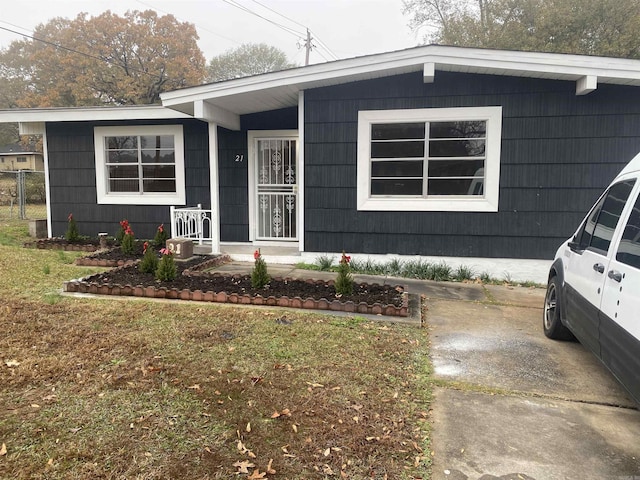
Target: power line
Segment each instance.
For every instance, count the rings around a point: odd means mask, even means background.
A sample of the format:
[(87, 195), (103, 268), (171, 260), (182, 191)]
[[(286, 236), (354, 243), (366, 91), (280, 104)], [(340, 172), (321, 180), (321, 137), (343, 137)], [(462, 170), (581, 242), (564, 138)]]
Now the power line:
[(245, 12), (258, 17), (276, 26), (286, 32), (297, 37), (304, 37), (305, 33), (300, 32), (294, 29), (281, 24), (270, 19), (240, 4), (234, 0), (222, 0), (223, 2), (235, 7)]
[(214, 35), (239, 45), (243, 43), (220, 34), (206, 27), (199, 25), (194, 22), (190, 22), (189, 20), (182, 19), (176, 16), (172, 13), (145, 2), (141, 0), (135, 0), (139, 3), (145, 6), (166, 14), (174, 16), (178, 21), (193, 23), (198, 29), (206, 31)]
[(304, 25), (298, 22), (271, 8), (256, 0), (252, 0), (253, 2), (274, 13), (306, 29), (307, 27)]

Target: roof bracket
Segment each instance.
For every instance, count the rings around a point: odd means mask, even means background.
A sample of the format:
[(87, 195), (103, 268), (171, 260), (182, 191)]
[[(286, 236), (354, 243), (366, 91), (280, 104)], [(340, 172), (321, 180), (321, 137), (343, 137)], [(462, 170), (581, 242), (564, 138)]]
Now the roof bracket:
[(194, 102), (194, 117), (202, 120), (216, 123), (221, 126), (231, 130), (240, 130), (240, 116), (221, 107), (209, 103), (203, 100), (198, 100)]
[(592, 92), (597, 89), (597, 83), (598, 77), (594, 75), (586, 75), (579, 78), (576, 82), (576, 95), (586, 95)]
[(434, 83), (435, 71), (435, 63), (431, 62), (427, 63), (424, 63), (423, 68), (423, 79), (424, 83)]

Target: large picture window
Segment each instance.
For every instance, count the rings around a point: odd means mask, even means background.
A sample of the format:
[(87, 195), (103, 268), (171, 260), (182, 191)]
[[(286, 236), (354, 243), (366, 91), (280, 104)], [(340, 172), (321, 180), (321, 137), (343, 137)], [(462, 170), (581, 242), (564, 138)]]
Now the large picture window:
[(499, 182), (501, 114), (501, 107), (483, 107), (478, 108), (424, 109), (411, 110), (359, 111), (358, 134), (358, 209), (363, 210), (414, 210), (497, 211)]
[(184, 172), (184, 155), (182, 126), (163, 126), (96, 127), (94, 131), (96, 155), (96, 171), (98, 203), (109, 204), (139, 204), (182, 205), (185, 201)]

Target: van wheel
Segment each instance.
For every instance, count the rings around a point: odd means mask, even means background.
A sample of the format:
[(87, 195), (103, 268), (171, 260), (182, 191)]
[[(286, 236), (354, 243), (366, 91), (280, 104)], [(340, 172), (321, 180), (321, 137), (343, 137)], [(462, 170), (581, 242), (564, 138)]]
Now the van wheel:
[(544, 334), (549, 338), (557, 340), (572, 340), (574, 337), (567, 327), (562, 324), (560, 317), (560, 291), (558, 277), (552, 277), (549, 281), (545, 298), (543, 317), (543, 326)]

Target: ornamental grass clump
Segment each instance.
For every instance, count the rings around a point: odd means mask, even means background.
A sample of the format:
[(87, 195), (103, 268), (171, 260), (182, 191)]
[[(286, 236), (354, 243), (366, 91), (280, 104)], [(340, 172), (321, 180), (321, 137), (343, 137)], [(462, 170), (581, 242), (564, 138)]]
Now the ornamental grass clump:
[(78, 230), (77, 225), (72, 213), (70, 213), (68, 217), (68, 224), (67, 229), (65, 233), (65, 239), (69, 242), (75, 242), (79, 240), (80, 236)]
[(127, 223), (121, 243), (121, 250), (123, 254), (129, 255), (133, 255), (135, 252), (135, 238), (134, 233), (130, 226)]
[(267, 267), (266, 263), (264, 259), (261, 254), (259, 249), (254, 252), (254, 266), (252, 270), (251, 277), (251, 283), (253, 288), (258, 289), (263, 288), (269, 283), (270, 279), (267, 271)]
[(341, 259), (338, 266), (338, 275), (335, 282), (336, 297), (340, 297), (344, 295), (350, 295), (353, 293), (354, 283), (350, 265), (351, 257), (346, 255), (343, 250)]
[(158, 258), (154, 249), (148, 242), (144, 242), (143, 247), (143, 257), (138, 267), (141, 272), (146, 273), (153, 273), (157, 270), (159, 262)]
[(168, 248), (164, 248), (159, 251), (162, 255), (157, 268), (155, 274), (156, 279), (160, 281), (171, 281), (175, 279), (177, 275), (177, 270), (173, 256), (173, 254)]
[(168, 235), (164, 227), (164, 223), (158, 226), (155, 236), (153, 240), (153, 246), (158, 249), (164, 248), (168, 239)]

